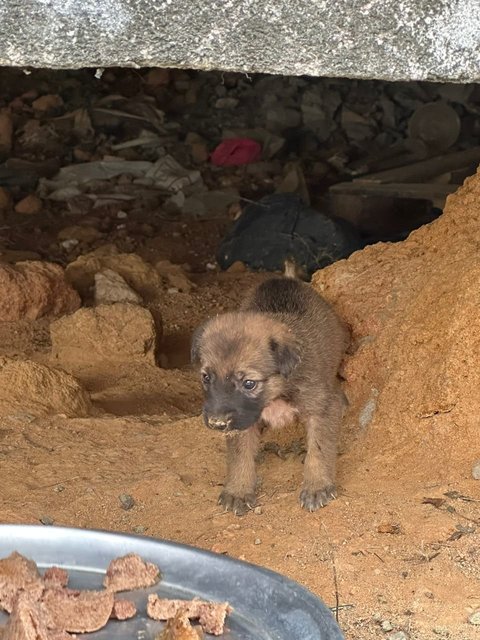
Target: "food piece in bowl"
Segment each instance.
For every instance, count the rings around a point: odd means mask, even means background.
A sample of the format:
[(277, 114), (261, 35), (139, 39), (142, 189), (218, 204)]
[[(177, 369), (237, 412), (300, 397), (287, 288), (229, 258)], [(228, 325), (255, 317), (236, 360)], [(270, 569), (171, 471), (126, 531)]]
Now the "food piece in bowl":
[(7, 557), (0, 560), (0, 608), (10, 613), (17, 595), (20, 592), (25, 592), (29, 594), (34, 601), (40, 598), (44, 589), (44, 585), (35, 563), (15, 551)]
[(108, 567), (104, 581), (104, 587), (115, 592), (126, 591), (151, 587), (157, 583), (161, 577), (160, 571), (158, 567), (152, 563), (146, 562), (137, 554), (131, 553), (111, 561)]
[(114, 603), (114, 596), (112, 591), (81, 591), (63, 588), (59, 589), (52, 588), (45, 591), (41, 600), (48, 620), (47, 624), (52, 629), (61, 629), (69, 632), (80, 633), (92, 632), (100, 629), (105, 626), (110, 618)]
[(199, 599), (188, 600), (176, 600), (160, 598), (155, 594), (148, 595), (147, 611), (147, 615), (155, 620), (169, 620), (175, 617), (180, 610), (190, 619), (198, 619), (203, 630), (207, 633), (217, 636), (223, 634), (226, 616), (232, 612), (232, 609), (227, 602), (220, 603), (203, 601)]
[(155, 640), (203, 640), (204, 636), (202, 630), (191, 625), (188, 615), (184, 611), (179, 610), (174, 617), (169, 619), (165, 627)]
[(112, 619), (122, 620), (126, 620), (132, 618), (136, 615), (137, 611), (135, 604), (131, 601), (127, 600), (119, 600), (114, 600), (114, 603), (111, 615)]
[(20, 592), (14, 602), (12, 611), (2, 636), (2, 640), (68, 640), (75, 637), (62, 630), (50, 630), (48, 627), (48, 618), (40, 602), (36, 600), (28, 592)]
[(59, 588), (66, 587), (68, 583), (69, 577), (68, 572), (64, 569), (60, 568), (56, 566), (53, 566), (46, 569), (43, 576), (43, 581), (47, 587), (55, 587)]

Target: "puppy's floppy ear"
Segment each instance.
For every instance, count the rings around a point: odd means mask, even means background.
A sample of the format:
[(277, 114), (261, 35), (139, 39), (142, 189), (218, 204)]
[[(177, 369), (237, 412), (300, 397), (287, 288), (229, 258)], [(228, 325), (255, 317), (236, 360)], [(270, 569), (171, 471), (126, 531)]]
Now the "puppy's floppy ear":
[(194, 332), (191, 339), (191, 345), (190, 356), (192, 364), (196, 364), (199, 362), (201, 342), (206, 328), (206, 322), (198, 327)]
[(274, 356), (279, 372), (282, 376), (287, 377), (291, 374), (300, 362), (300, 354), (297, 346), (292, 339), (291, 341), (275, 337), (277, 338), (270, 338), (270, 348)]

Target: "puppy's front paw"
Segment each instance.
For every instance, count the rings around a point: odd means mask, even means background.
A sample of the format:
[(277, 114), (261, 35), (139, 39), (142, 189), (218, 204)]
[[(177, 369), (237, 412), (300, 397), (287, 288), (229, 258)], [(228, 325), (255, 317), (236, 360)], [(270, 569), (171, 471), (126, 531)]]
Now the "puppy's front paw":
[(226, 511), (231, 511), (238, 516), (242, 516), (250, 510), (254, 508), (256, 500), (255, 494), (248, 494), (241, 496), (235, 495), (225, 490), (219, 496), (218, 504), (222, 505)]
[(315, 490), (304, 488), (300, 494), (300, 503), (303, 508), (311, 512), (315, 511), (325, 506), (337, 497), (337, 494), (335, 485), (329, 485), (320, 490)]

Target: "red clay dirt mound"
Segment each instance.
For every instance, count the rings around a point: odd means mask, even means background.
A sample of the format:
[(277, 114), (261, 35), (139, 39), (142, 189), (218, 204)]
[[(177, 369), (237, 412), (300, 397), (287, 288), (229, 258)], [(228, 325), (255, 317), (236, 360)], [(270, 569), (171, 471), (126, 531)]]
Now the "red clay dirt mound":
[(356, 351), (345, 362), (346, 391), (351, 405), (347, 419), (347, 431), (364, 432), (358, 443), (363, 448), (370, 447), (380, 468), (385, 461), (385, 473), (402, 475), (401, 461), (409, 456), (409, 477), (426, 478), (439, 482), (471, 478), (473, 462), (480, 457), (479, 419), (480, 411), (480, 370), (478, 363), (480, 350), (480, 171), (465, 182), (462, 188), (448, 199), (444, 214), (436, 221), (412, 233), (406, 241), (398, 244), (377, 244), (355, 254), (348, 259), (315, 274), (313, 284), (335, 307), (352, 327)]

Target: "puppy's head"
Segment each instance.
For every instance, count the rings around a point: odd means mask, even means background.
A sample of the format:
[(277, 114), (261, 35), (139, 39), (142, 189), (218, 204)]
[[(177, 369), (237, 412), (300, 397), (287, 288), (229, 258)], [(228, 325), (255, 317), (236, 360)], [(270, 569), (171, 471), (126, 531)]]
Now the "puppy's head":
[(265, 406), (281, 395), (286, 386), (287, 380), (296, 367), (300, 360), (298, 347), (287, 326), (260, 313), (250, 312), (236, 312), (218, 316), (197, 329), (192, 340), (192, 361), (199, 365), (205, 396), (203, 415), (208, 427), (226, 432), (247, 429), (257, 422)]

